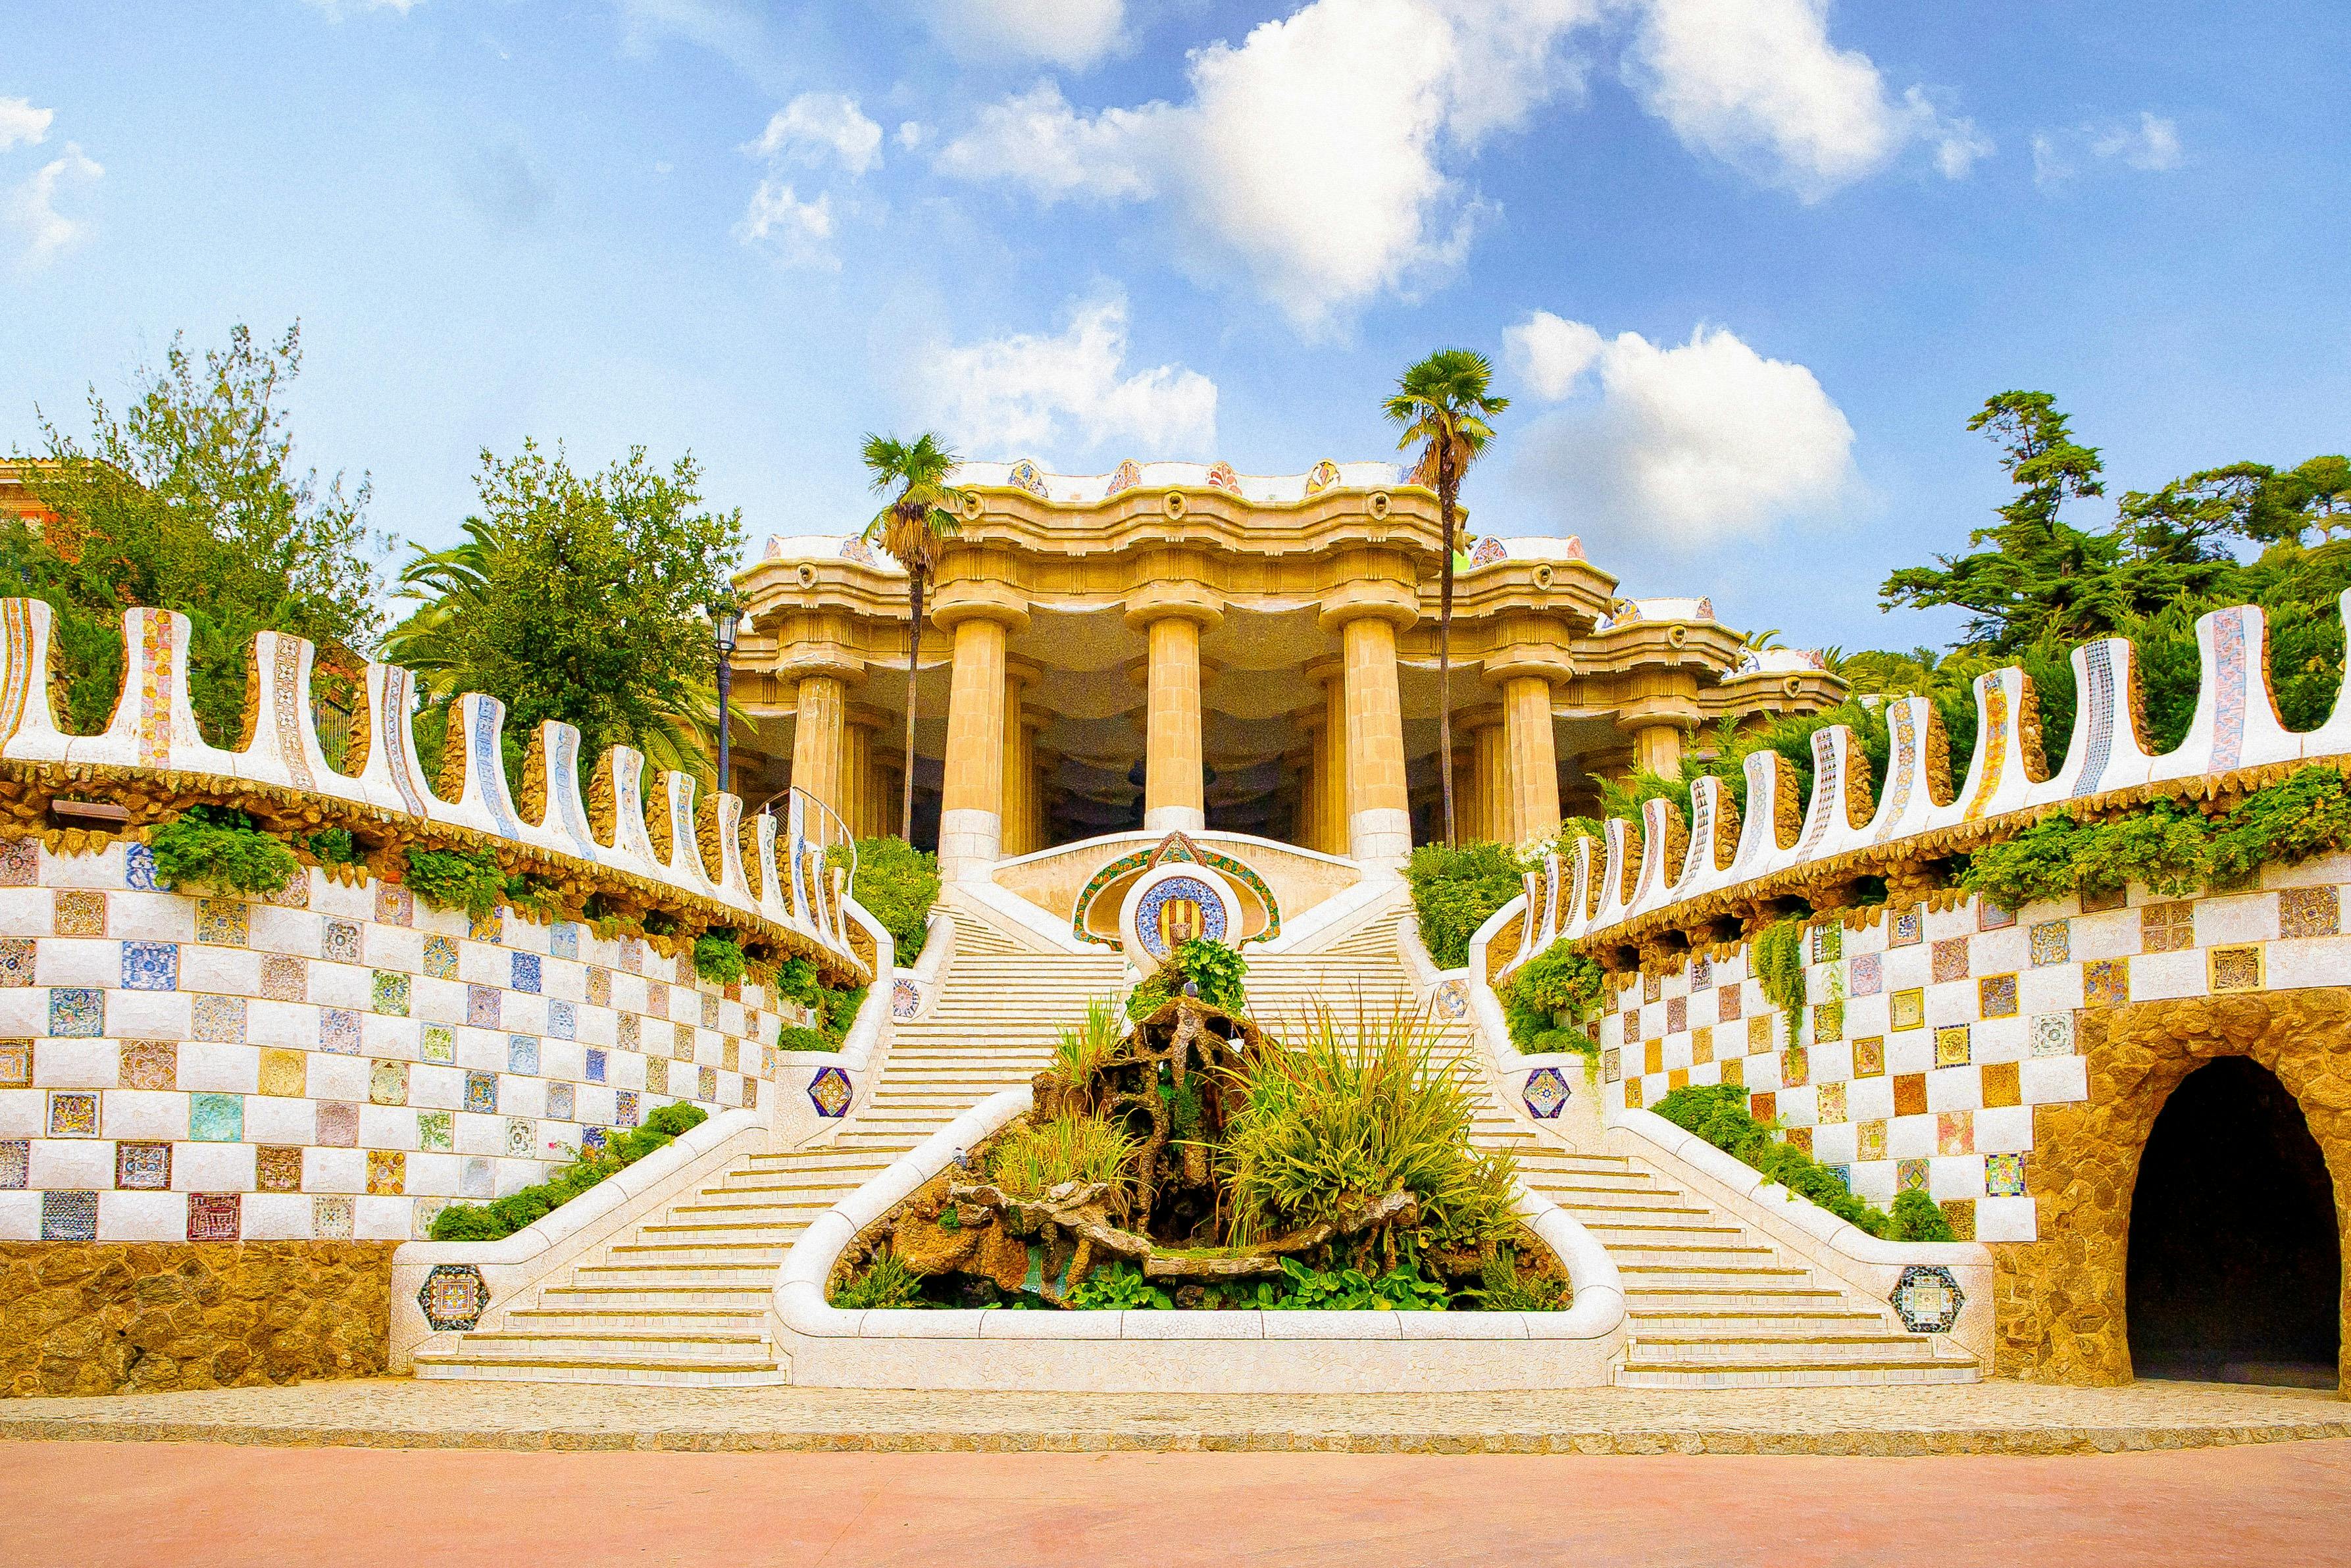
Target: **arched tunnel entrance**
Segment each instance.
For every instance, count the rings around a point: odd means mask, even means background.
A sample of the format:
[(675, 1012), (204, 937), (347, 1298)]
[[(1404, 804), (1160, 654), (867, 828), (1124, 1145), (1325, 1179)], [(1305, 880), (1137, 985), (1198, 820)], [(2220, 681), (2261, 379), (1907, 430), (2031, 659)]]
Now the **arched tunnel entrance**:
[(2340, 1329), (2341, 1256), (2333, 1192), (2324, 1158), (2294, 1097), (2270, 1071), (2248, 1058), (2231, 1056), (2212, 1061), (2180, 1082), (2156, 1118), (2143, 1153), (2131, 1208), (2126, 1283), (2127, 1333), (2133, 1370), (2139, 1376), (2335, 1386)]

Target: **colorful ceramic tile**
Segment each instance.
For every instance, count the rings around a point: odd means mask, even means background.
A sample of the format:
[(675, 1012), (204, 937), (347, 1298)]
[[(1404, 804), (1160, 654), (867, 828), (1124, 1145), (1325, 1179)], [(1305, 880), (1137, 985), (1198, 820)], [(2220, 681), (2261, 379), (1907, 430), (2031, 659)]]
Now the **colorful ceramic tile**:
[(356, 1104), (340, 1102), (323, 1102), (317, 1106), (315, 1142), (321, 1146), (350, 1147), (356, 1145), (359, 1123), (359, 1109)]
[(73, 937), (103, 937), (106, 934), (108, 913), (108, 895), (103, 892), (86, 890), (60, 890), (54, 894), (53, 930), (56, 936)]
[(30, 1140), (22, 1138), (0, 1140), (0, 1190), (26, 1190), (28, 1185)]
[(754, 1109), (758, 1105), (759, 1087), (757, 1080), (747, 1077), (741, 1080), (742, 1099), (741, 1103), (744, 1108)]
[(2146, 904), (2141, 911), (2142, 949), (2148, 953), (2184, 951), (2193, 946), (2195, 940), (2192, 901), (2184, 900)]
[(1882, 988), (1882, 955), (1876, 953), (1855, 954), (1847, 962), (1848, 995), (1855, 998), (1878, 995)]
[(508, 1157), (532, 1157), (536, 1155), (534, 1125), (528, 1118), (508, 1118), (506, 1124), (505, 1152)]
[(607, 1065), (607, 1054), (602, 1049), (588, 1048), (584, 1054), (584, 1076), (587, 1082), (600, 1083), (606, 1082)]
[(498, 1076), (496, 1072), (476, 1071), (466, 1072), (465, 1090), (465, 1109), (473, 1113), (496, 1113), (497, 1107)]
[(467, 988), (467, 1023), (473, 1027), (491, 1029), (499, 1028), (501, 991), (496, 988), (470, 984)]
[(372, 972), (371, 995), (373, 1010), (381, 1016), (409, 1017), (411, 1002), (411, 977), (402, 973), (379, 969)]
[(641, 1025), (638, 1016), (632, 1013), (621, 1013), (617, 1021), (617, 1044), (622, 1051), (634, 1051), (642, 1048)]
[(177, 1088), (177, 1041), (166, 1040), (143, 1040), (124, 1041), (120, 1048), (119, 1080), (121, 1087), (144, 1091), (172, 1091)]
[(695, 1030), (689, 1025), (681, 1023), (674, 1028), (672, 1054), (677, 1061), (689, 1061), (696, 1060), (698, 1042)]
[(669, 986), (656, 982), (648, 982), (645, 989), (646, 1000), (643, 1011), (646, 1016), (657, 1019), (666, 1019), (669, 1015)]
[(1906, 1158), (1896, 1161), (1896, 1190), (1901, 1193), (1915, 1192), (1925, 1193), (1929, 1190), (1929, 1162), (1924, 1158)]
[(2127, 957), (2089, 961), (2084, 967), (2085, 1004), (2092, 1008), (2122, 1007), (2129, 1002), (2129, 977)]
[(37, 955), (36, 939), (27, 937), (0, 939), (0, 988), (30, 988), (35, 982)]
[(362, 1034), (360, 1016), (353, 1011), (339, 1009), (321, 1009), (319, 1014), (319, 1050), (340, 1055), (358, 1055), (360, 1050)]
[(420, 1046), (420, 1059), (425, 1062), (446, 1065), (455, 1063), (455, 1045), (454, 1028), (450, 1026), (427, 1024), (422, 1030)]
[(1990, 931), (2012, 927), (2016, 921), (2015, 913), (1987, 902), (1980, 902), (1979, 908), (1979, 931)]
[(1714, 1059), (1713, 1030), (1710, 1026), (1701, 1026), (1691, 1032), (1692, 1061), (1694, 1065), (1712, 1062)]
[(455, 942), (446, 936), (435, 934), (426, 936), (423, 955), (423, 972), (429, 977), (448, 979), (457, 978), (459, 965), (459, 955)]
[(40, 1239), (45, 1241), (94, 1241), (97, 1238), (99, 1205), (97, 1192), (79, 1190), (68, 1191), (50, 1190), (41, 1194)]
[(1976, 1237), (1976, 1203), (1972, 1198), (1942, 1199), (1938, 1206), (1956, 1242), (1972, 1242)]
[(1702, 956), (1693, 960), (1690, 972), (1690, 988), (1694, 992), (1710, 988), (1713, 983), (1711, 960)]
[(1896, 1116), (1920, 1114), (1927, 1111), (1926, 1075), (1922, 1072), (1894, 1074), (1893, 1079), (1894, 1110)]
[[(0, 1088), (30, 1088), (35, 1082), (35, 1042), (28, 1039), (0, 1040)], [(125, 1082), (125, 1087), (147, 1087)]]
[(640, 1124), (639, 1095), (635, 1091), (619, 1090), (615, 1092), (615, 1106), (614, 1124), (617, 1128), (633, 1128)]
[(1717, 993), (1718, 1017), (1719, 1021), (1728, 1022), (1737, 1020), (1742, 1017), (1743, 989), (1738, 983), (1722, 986)]
[(1971, 1059), (1970, 1050), (1970, 1025), (1959, 1024), (1938, 1027), (1934, 1031), (1935, 1059), (1938, 1069), (1969, 1065)]
[(2068, 962), (2070, 958), (2070, 921), (2061, 918), (2034, 924), (2029, 930), (2030, 960), (2034, 967), (2046, 967)]
[(1604, 1082), (1617, 1082), (1621, 1075), (1621, 1051), (1616, 1048), (1607, 1048), (1602, 1053), (1602, 1077)]
[(369, 1095), (371, 1103), (385, 1105), (404, 1105), (407, 1102), (409, 1084), (409, 1064), (396, 1060), (378, 1059), (371, 1062)]
[(1799, 1087), (1809, 1083), (1809, 1049), (1800, 1045), (1790, 1045), (1782, 1055), (1782, 1087)]
[(536, 1037), (517, 1034), (509, 1036), (507, 1071), (522, 1075), (538, 1074), (540, 1059), (539, 1041)]
[(853, 1088), (845, 1073), (839, 1067), (828, 1066), (820, 1070), (811, 1082), (809, 1091), (810, 1097), (819, 1114), (828, 1118), (837, 1118), (845, 1114), (853, 1100)]
[(718, 1029), (721, 1016), (720, 1006), (720, 998), (715, 993), (705, 992), (701, 994), (700, 1019), (702, 1028), (714, 1030)]
[(1838, 961), (1843, 956), (1843, 928), (1841, 925), (1833, 922), (1810, 927), (1811, 963), (1830, 963)]
[(179, 946), (175, 943), (153, 941), (124, 941), (121, 946), (120, 965), (121, 988), (126, 990), (169, 991), (177, 989)]
[(644, 945), (641, 938), (631, 936), (622, 937), (620, 944), (620, 966), (631, 974), (643, 973), (644, 959)]
[(1969, 938), (1965, 936), (1935, 941), (1931, 946), (1931, 980), (1937, 984), (1964, 979), (1969, 977)]
[(198, 997), (188, 1008), (189, 1032), (206, 1041), (235, 1046), (245, 1044), (245, 997)]
[(2207, 950), (2209, 988), (2214, 993), (2256, 991), (2264, 988), (2263, 950), (2259, 943), (2214, 947)]
[(577, 1030), (576, 1011), (573, 1003), (551, 1000), (546, 1004), (546, 1029), (549, 1035), (555, 1038), (569, 1040), (576, 1039)]
[(2021, 1153), (1991, 1154), (1985, 1156), (1986, 1196), (1995, 1197), (2020, 1197), (2027, 1196), (2025, 1171), (2025, 1155)]
[(1807, 1125), (1786, 1128), (1782, 1134), (1782, 1141), (1790, 1147), (1809, 1157), (1813, 1153), (1813, 1127)]
[(1947, 1333), (1958, 1322), (1966, 1299), (1950, 1270), (1940, 1266), (1906, 1265), (1889, 1300), (1905, 1329), (1914, 1333)]
[(2340, 933), (2340, 910), (2339, 889), (2333, 885), (2285, 888), (2279, 892), (2279, 922), (2281, 937), (2289, 939), (2335, 936)]
[(1664, 1043), (1660, 1039), (1644, 1042), (1644, 1071), (1652, 1074), (1664, 1071)]
[(732, 1072), (740, 1071), (741, 1058), (741, 1042), (734, 1037), (727, 1037), (723, 1040), (720, 1066), (723, 1071)]
[(2021, 1103), (2021, 1075), (2019, 1062), (1983, 1063), (1980, 1072), (1984, 1107), (1989, 1108), (2013, 1107)]
[(586, 978), (586, 999), (590, 1006), (607, 1007), (611, 1005), (611, 973), (609, 969), (592, 966), (588, 968)]
[(125, 851), (125, 886), (135, 891), (166, 891), (169, 885), (159, 876), (152, 848), (144, 843), (127, 844)]
[(717, 1074), (716, 1067), (702, 1067), (697, 1071), (695, 1097), (703, 1102), (716, 1104), (718, 1095)]
[(308, 960), (300, 956), (287, 955), (267, 955), (263, 960), (261, 985), (263, 998), (271, 1000), (298, 1002), (307, 1000)]
[(405, 1172), (405, 1153), (398, 1151), (369, 1151), (366, 1157), (366, 1193), (371, 1196), (402, 1196), (404, 1192)]
[(1662, 973), (1655, 970), (1646, 969), (1641, 974), (1644, 1004), (1656, 1003), (1662, 999)]
[(583, 1153), (601, 1154), (608, 1145), (607, 1129), (596, 1126), (582, 1126), (579, 1146)]
[(249, 919), (247, 906), (242, 900), (207, 897), (198, 899), (196, 908), (196, 941), (204, 945), (242, 946), (247, 945), (249, 937)]
[(504, 919), (501, 912), (493, 912), (487, 915), (474, 917), (469, 921), (468, 940), (494, 945), (502, 943), (504, 933)]
[(404, 886), (378, 883), (376, 886), (375, 920), (381, 924), (406, 926), (413, 925), (414, 905), (413, 892)]
[(321, 956), (328, 961), (356, 965), (361, 962), (360, 928), (357, 924), (340, 920), (324, 921)]
[(298, 1192), (301, 1189), (304, 1168), (303, 1149), (294, 1145), (260, 1145), (256, 1152), (256, 1186), (258, 1191), (276, 1193)]
[(537, 954), (516, 952), (511, 955), (511, 988), (517, 992), (536, 994), (541, 991), (542, 977), (541, 959)]
[(105, 1036), (105, 992), (97, 989), (57, 988), (49, 991), (48, 1034), (57, 1038), (98, 1038)]
[(1840, 1082), (1821, 1084), (1816, 1091), (1816, 1117), (1823, 1125), (1844, 1123), (1847, 1113), (1846, 1084)]
[(168, 1142), (126, 1141), (116, 1145), (115, 1186), (119, 1190), (170, 1190), (172, 1145)]
[(2018, 1011), (2018, 977), (2011, 975), (1984, 977), (1979, 979), (1979, 1017), (1984, 1019), (1998, 1019), (2014, 1017)]
[(350, 1196), (323, 1196), (313, 1198), (313, 1236), (321, 1239), (349, 1239), (353, 1237), (355, 1226), (355, 1202)]
[(1886, 1157), (1886, 1122), (1881, 1118), (1856, 1122), (1856, 1159), (1863, 1161), (1879, 1160)]
[(1748, 1054), (1760, 1054), (1769, 1051), (1772, 1047), (1773, 1031), (1772, 1021), (1775, 1015), (1765, 1012), (1748, 1019), (1747, 1046)]
[(37, 839), (25, 837), (0, 840), (0, 887), (32, 887), (39, 884), (39, 843)]
[(1844, 1004), (1840, 1000), (1817, 1004), (1812, 1009), (1813, 1039), (1815, 1043), (1835, 1042), (1844, 1040)]
[(454, 1148), (454, 1113), (446, 1109), (424, 1111), (417, 1113), (417, 1137), (419, 1149), (427, 1152), (452, 1152)]
[(189, 1138), (193, 1141), (235, 1143), (244, 1141), (245, 1097), (235, 1093), (198, 1092), (190, 1095), (189, 1118)]
[(1972, 1153), (1972, 1113), (1963, 1109), (1938, 1113), (1938, 1153), (1942, 1155), (1961, 1155)]
[(49, 1092), (47, 1101), (47, 1135), (54, 1138), (99, 1136), (100, 1129), (100, 1095), (98, 1092), (54, 1090)]
[(1882, 1076), (1885, 1067), (1883, 1037), (1864, 1037), (1855, 1041), (1853, 1047), (1854, 1076), (1857, 1078)]
[(1743, 1084), (1744, 1059), (1733, 1057), (1723, 1061), (1720, 1064), (1719, 1082), (1729, 1084)]
[(1889, 1000), (1889, 1027), (1895, 1030), (1907, 1030), (1923, 1027), (1925, 1020), (1924, 992), (1919, 988), (1892, 992)]
[(576, 1100), (575, 1086), (567, 1082), (553, 1082), (547, 1085), (546, 1113), (549, 1118), (559, 1121), (569, 1121), (574, 1118)]
[(1645, 1103), (1642, 1081), (1637, 1077), (1626, 1079), (1625, 1085), (1625, 1103), (1627, 1109), (1645, 1109)]
[(1750, 1113), (1755, 1121), (1768, 1123), (1777, 1119), (1776, 1092), (1760, 1092), (1750, 1094)]
[(1666, 1030), (1668, 1034), (1683, 1032), (1687, 1029), (1687, 998), (1678, 997), (1666, 1000), (1667, 1015)]
[(267, 1049), (260, 1052), (257, 1083), (260, 1094), (277, 1097), (302, 1097), (307, 1092), (307, 1055), (298, 1050)]
[(581, 928), (577, 923), (559, 920), (550, 929), (550, 956), (559, 959), (576, 960), (580, 957)]
[(1923, 913), (1918, 906), (1913, 905), (1893, 913), (1888, 943), (1889, 948), (1917, 945), (1923, 936)]

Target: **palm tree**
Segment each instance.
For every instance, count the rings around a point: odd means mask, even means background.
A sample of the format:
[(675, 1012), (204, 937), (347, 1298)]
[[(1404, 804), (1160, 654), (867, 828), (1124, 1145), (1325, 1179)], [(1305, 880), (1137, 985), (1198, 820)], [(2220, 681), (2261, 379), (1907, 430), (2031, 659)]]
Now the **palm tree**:
[(910, 443), (875, 434), (865, 436), (862, 458), (872, 475), (872, 486), (878, 494), (896, 490), (895, 497), (867, 525), (862, 538), (877, 541), (907, 571), (910, 614), (907, 646), (906, 715), (901, 837), (911, 843), (919, 644), (926, 587), (938, 564), (945, 541), (958, 531), (957, 511), (967, 500), (967, 493), (946, 482), (962, 460), (926, 432)]
[(1450, 628), (1454, 592), (1458, 497), (1463, 476), (1494, 434), (1486, 421), (1506, 411), (1510, 400), (1489, 392), (1494, 367), (1485, 356), (1468, 349), (1439, 350), (1404, 372), (1395, 393), (1383, 404), (1385, 416), (1404, 428), (1398, 450), (1422, 446), (1412, 480), (1437, 489), (1443, 533), (1438, 641), (1439, 664), (1439, 760), (1446, 844), (1456, 843), (1455, 810), (1449, 694)]

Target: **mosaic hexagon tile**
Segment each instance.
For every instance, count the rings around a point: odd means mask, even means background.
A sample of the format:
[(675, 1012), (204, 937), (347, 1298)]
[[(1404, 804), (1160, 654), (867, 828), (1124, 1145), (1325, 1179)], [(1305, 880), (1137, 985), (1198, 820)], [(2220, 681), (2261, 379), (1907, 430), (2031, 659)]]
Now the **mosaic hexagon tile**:
[(1571, 1089), (1563, 1074), (1555, 1067), (1538, 1067), (1529, 1074), (1522, 1092), (1522, 1096), (1530, 1113), (1539, 1119), (1555, 1119), (1562, 1113), (1571, 1097)]
[(1957, 1324), (1966, 1299), (1952, 1272), (1943, 1266), (1906, 1265), (1889, 1301), (1905, 1328), (1912, 1333), (1945, 1333)]

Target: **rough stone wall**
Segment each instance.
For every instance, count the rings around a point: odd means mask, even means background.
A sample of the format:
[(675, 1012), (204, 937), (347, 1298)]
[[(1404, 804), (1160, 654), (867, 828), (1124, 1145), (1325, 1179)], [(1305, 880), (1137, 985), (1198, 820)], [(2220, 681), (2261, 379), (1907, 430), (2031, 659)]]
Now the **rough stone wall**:
[[(2246, 1055), (2273, 1072), (2296, 1101), (2326, 1161), (2346, 1255), (2351, 1257), (2351, 988), (2325, 988), (2255, 995), (2150, 1002), (2083, 1014), (2081, 1048), (2088, 1064), (2089, 1093), (2086, 1102), (2035, 1107), (2032, 1195), (2038, 1207), (2039, 1241), (1995, 1244), (1995, 1375), (2035, 1381), (2116, 1385), (2131, 1379), (2124, 1287), (2131, 1207), (2139, 1162), (2158, 1114), (2174, 1088), (2195, 1069), (2220, 1056)], [(2344, 1301), (2343, 1387), (2351, 1396), (2351, 1288)]]
[(264, 1241), (260, 1242), (118, 1243), (0, 1242), (0, 1396), (83, 1395), (195, 1389), (379, 1375), (387, 1365), (392, 1242)]

